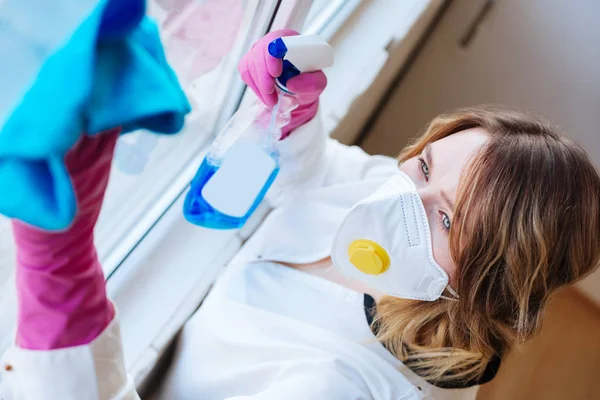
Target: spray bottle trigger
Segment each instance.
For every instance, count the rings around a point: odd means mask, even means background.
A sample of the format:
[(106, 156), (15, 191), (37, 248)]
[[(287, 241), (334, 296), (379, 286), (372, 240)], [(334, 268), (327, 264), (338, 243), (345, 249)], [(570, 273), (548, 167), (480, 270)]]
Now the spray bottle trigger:
[(281, 37), (274, 40), (268, 45), (268, 50), (270, 55), (274, 57), (279, 59), (283, 59), (287, 53), (288, 49)]
[(288, 51), (288, 49), (285, 43), (281, 38), (277, 38), (270, 43), (268, 47), (269, 54), (275, 58), (282, 59), (283, 65), (282, 72), (280, 76), (276, 79), (277, 86), (283, 91), (287, 93), (291, 93), (286, 86), (288, 80), (300, 74), (302, 72), (297, 68), (288, 60), (284, 59)]

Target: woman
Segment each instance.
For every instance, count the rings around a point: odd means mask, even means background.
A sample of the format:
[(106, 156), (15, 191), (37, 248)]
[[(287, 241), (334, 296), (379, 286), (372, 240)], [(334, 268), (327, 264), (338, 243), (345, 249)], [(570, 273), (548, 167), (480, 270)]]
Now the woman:
[[(582, 148), (557, 134), (550, 125), (513, 111), (491, 108), (461, 110), (436, 118), (421, 137), (403, 152), (398, 161), (342, 145), (323, 136), (317, 114), (318, 98), (326, 83), (322, 72), (302, 75), (289, 81), (288, 88), (299, 94), (300, 103), (280, 143), (281, 172), (268, 197), (275, 209), (219, 280), (200, 309), (184, 329), (176, 359), (160, 395), (166, 399), (420, 399), (440, 388), (472, 386), (492, 378), (505, 351), (538, 333), (546, 304), (553, 293), (590, 273), (600, 262), (600, 178)], [(3, 378), (11, 382), (15, 398), (129, 399), (137, 397), (123, 368), (117, 318), (105, 294), (91, 238), (112, 156), (115, 134), (97, 140), (84, 138), (67, 161), (81, 205), (76, 223), (66, 232), (51, 235), (15, 222), (19, 259), (20, 319), (16, 347), (5, 356)], [(275, 37), (289, 35), (290, 31), (277, 31), (260, 40), (239, 64), (243, 79), (268, 106), (275, 102), (273, 79), (282, 71), (280, 62), (267, 56), (266, 45)], [(84, 185), (92, 175), (102, 185)], [(91, 167), (84, 160), (97, 159)]]

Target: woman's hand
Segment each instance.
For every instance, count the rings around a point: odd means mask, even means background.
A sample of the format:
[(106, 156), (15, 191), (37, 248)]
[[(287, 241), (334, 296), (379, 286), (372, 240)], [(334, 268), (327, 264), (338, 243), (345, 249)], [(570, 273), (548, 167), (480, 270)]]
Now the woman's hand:
[[(277, 101), (275, 79), (281, 75), (283, 61), (271, 56), (268, 51), (268, 44), (280, 37), (299, 35), (295, 30), (284, 29), (271, 32), (254, 44), (250, 51), (243, 56), (238, 66), (239, 71), (243, 80), (254, 92), (263, 103), (269, 107), (273, 107)], [(293, 93), (298, 100), (298, 107), (292, 111), (290, 123), (282, 128), (282, 138), (286, 137), (297, 127), (311, 120), (317, 114), (319, 97), (327, 85), (326, 75), (321, 71), (300, 74), (288, 80), (286, 87)]]
[(65, 159), (77, 200), (77, 212), (71, 227), (59, 232), (49, 232), (28, 225), (19, 221), (13, 221), (13, 231), (17, 248), (17, 280), (18, 312), (17, 345), (22, 348), (45, 350), (76, 346), (89, 343), (103, 331), (113, 318), (114, 310), (106, 295), (104, 278), (93, 241), (93, 230), (99, 214), (108, 182), (115, 145), (120, 128), (92, 136), (83, 135)]

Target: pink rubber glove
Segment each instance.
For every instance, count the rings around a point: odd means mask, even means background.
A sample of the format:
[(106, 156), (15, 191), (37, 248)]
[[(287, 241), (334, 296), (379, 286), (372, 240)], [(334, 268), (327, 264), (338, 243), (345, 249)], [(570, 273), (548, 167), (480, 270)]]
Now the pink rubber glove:
[(45, 350), (70, 347), (89, 343), (103, 331), (114, 317), (114, 310), (106, 295), (104, 278), (93, 241), (93, 229), (98, 217), (109, 177), (113, 153), (119, 129), (93, 136), (84, 135), (67, 155), (65, 160), (74, 187), (78, 208), (74, 221), (67, 230), (60, 232), (48, 232), (13, 220), (13, 231), (17, 248), (17, 269), (16, 274), (18, 306), (17, 346), (28, 349)]
[[(256, 94), (261, 101), (269, 107), (273, 107), (277, 101), (275, 79), (281, 75), (283, 66), (282, 60), (271, 56), (268, 51), (268, 44), (279, 37), (299, 35), (296, 31), (289, 29), (283, 29), (271, 32), (254, 44), (250, 51), (243, 56), (238, 66), (239, 71), (243, 80)], [(288, 80), (287, 85), (288, 90), (293, 92), (298, 100), (298, 107), (291, 114), (291, 120), (282, 130), (282, 139), (286, 137), (296, 128), (311, 120), (317, 114), (319, 97), (327, 85), (327, 78), (322, 71), (301, 74)]]

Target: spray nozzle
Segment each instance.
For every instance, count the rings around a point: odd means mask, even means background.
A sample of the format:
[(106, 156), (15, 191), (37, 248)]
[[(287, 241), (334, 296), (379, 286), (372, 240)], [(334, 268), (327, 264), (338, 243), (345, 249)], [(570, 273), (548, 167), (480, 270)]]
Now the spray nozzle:
[(278, 38), (271, 42), (268, 47), (269, 54), (274, 57), (283, 60), (283, 69), (282, 73), (277, 79), (277, 84), (279, 88), (288, 93), (290, 93), (286, 86), (289, 79), (304, 72), (310, 72), (320, 70), (329, 67), (333, 64), (333, 49), (324, 39), (317, 35), (297, 35)]

